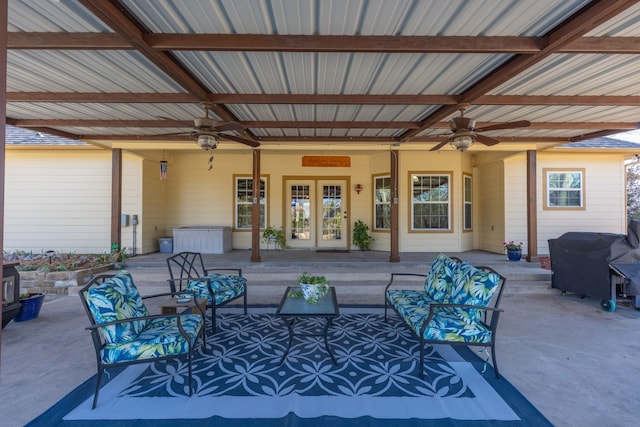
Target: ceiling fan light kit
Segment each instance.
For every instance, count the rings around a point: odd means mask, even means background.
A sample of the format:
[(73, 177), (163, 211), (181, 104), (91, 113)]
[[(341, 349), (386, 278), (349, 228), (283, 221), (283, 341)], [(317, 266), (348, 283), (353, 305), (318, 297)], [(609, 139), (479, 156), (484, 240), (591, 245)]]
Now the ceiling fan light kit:
[(464, 134), (460, 134), (453, 137), (450, 143), (452, 147), (459, 151), (464, 152), (473, 145), (474, 141), (472, 135), (465, 132)]
[(446, 136), (448, 137), (430, 149), (430, 151), (435, 151), (443, 147), (448, 143), (456, 150), (463, 152), (470, 148), (476, 141), (487, 146), (492, 146), (499, 143), (499, 140), (482, 134), (480, 132), (517, 128), (530, 126), (530, 122), (525, 120), (514, 122), (507, 122), (494, 124), (480, 128), (476, 128), (476, 120), (467, 117), (463, 114), (470, 104), (459, 104), (457, 108), (460, 113), (460, 117), (454, 117), (450, 119), (449, 123), (452, 134), (447, 135), (445, 134), (437, 136)]
[(212, 135), (202, 133), (197, 136), (197, 144), (203, 149), (208, 151), (216, 148), (218, 144), (218, 140)]

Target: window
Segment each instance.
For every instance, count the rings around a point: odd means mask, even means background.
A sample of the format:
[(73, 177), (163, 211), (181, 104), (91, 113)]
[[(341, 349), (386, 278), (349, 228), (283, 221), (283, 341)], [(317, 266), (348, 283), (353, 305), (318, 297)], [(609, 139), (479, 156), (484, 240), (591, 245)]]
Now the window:
[[(253, 178), (236, 177), (235, 181), (236, 185), (235, 216), (235, 229), (252, 229)], [(266, 182), (265, 178), (261, 178), (260, 183), (260, 228), (266, 228), (267, 224), (266, 219)]]
[(544, 172), (545, 183), (544, 188), (546, 193), (544, 203), (544, 209), (584, 209), (584, 170), (557, 170), (545, 169)]
[(412, 201), (411, 202), (411, 218), (412, 230), (450, 230), (450, 186), (451, 176), (448, 174), (443, 175), (429, 174), (411, 174)]
[(463, 186), (464, 184), (463, 193), (463, 205), (464, 209), (463, 228), (464, 230), (469, 231), (473, 229), (472, 214), (473, 207), (472, 202), (472, 175), (463, 174)]
[(374, 229), (383, 230), (389, 230), (391, 223), (391, 176), (380, 176), (374, 178), (374, 186), (375, 190), (374, 199)]

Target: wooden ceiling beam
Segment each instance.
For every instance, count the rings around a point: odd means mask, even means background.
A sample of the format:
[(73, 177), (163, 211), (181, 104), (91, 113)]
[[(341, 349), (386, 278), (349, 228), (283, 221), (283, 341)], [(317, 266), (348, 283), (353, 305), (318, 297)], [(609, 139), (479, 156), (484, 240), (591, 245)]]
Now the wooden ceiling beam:
[(200, 100), (195, 96), (188, 93), (133, 93), (123, 92), (115, 93), (93, 92), (82, 93), (78, 92), (11, 92), (7, 94), (7, 102), (26, 102), (75, 103), (97, 103), (101, 104), (112, 103), (169, 103), (173, 104), (178, 103), (196, 103)]
[[(556, 27), (547, 34), (547, 43), (540, 52), (533, 55), (517, 55), (476, 83), (463, 93), (461, 97), (463, 102), (472, 104), (478, 99), (497, 87), (527, 70), (582, 36), (608, 20), (612, 18), (638, 3), (640, 0), (611, 0), (590, 3)], [(422, 120), (420, 128), (406, 131), (399, 137), (399, 141), (406, 141), (417, 135), (423, 130), (451, 115), (456, 110), (456, 106), (443, 106)]]
[[(89, 120), (66, 119), (8, 119), (8, 124), (24, 128), (47, 127), (87, 127), (120, 128), (126, 127), (137, 128), (192, 128), (194, 123), (190, 120)], [(420, 123), (401, 121), (240, 121), (239, 123), (247, 128), (280, 129), (314, 128), (319, 129), (416, 129)], [(527, 129), (616, 129), (620, 131), (638, 129), (638, 122), (533, 122)], [(437, 122), (429, 129), (449, 129), (449, 122)], [(480, 128), (499, 124), (503, 122), (478, 122), (476, 126)]]
[[(147, 43), (141, 30), (141, 24), (136, 22), (115, 4), (109, 0), (79, 0), (81, 4), (123, 38), (131, 42), (134, 48), (142, 54), (191, 94), (203, 102), (208, 101), (208, 92), (202, 84), (191, 74), (186, 70), (170, 55), (160, 50), (156, 50)], [(209, 109), (224, 121), (237, 121), (237, 119), (225, 106), (214, 104)], [(254, 136), (244, 131), (243, 135), (251, 140)]]
[[(269, 94), (232, 94), (209, 94), (209, 101), (224, 104), (323, 104), (346, 105), (457, 105), (459, 101), (456, 95), (377, 95)], [(186, 93), (110, 93), (96, 92), (88, 93), (66, 92), (7, 92), (7, 102), (98, 103), (198, 103), (196, 96)], [(476, 100), (473, 105), (540, 105), (599, 106), (603, 105), (616, 106), (640, 106), (640, 96), (610, 95), (569, 96), (559, 95), (484, 95)]]
[(179, 50), (206, 51), (248, 51), (311, 52), (353, 52), (364, 53), (369, 52), (410, 53), (536, 53), (544, 46), (545, 41), (535, 37), (495, 36), (478, 37), (472, 36), (378, 36), (326, 35), (279, 35), (257, 34), (156, 34), (145, 35), (147, 42), (156, 49), (168, 51)]
[[(540, 52), (548, 41), (543, 37), (491, 36), (349, 36), (323, 35), (268, 35), (246, 34), (149, 34), (142, 33), (141, 36), (151, 49), (169, 51), (188, 50), (199, 51), (338, 52), (434, 53), (491, 53), (534, 54)], [(8, 32), (8, 49), (105, 50), (128, 50), (135, 49), (135, 45), (116, 33), (72, 32)], [(559, 53), (640, 54), (640, 37), (582, 37), (557, 50)]]

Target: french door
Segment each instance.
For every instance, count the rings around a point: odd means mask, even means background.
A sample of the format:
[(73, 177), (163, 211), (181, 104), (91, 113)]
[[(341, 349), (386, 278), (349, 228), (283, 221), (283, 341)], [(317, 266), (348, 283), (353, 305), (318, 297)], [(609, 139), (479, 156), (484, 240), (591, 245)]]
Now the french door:
[(347, 181), (340, 179), (333, 180), (327, 179), (292, 179), (286, 181), (285, 189), (288, 206), (286, 210), (286, 227), (287, 245), (293, 248), (348, 249), (347, 193)]

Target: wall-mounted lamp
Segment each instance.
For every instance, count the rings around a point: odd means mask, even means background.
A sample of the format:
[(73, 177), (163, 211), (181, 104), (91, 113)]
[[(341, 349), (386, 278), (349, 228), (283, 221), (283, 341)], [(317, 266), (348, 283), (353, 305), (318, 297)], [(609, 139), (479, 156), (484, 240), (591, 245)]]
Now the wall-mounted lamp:
[(355, 190), (357, 194), (361, 194), (359, 193), (363, 190), (363, 186), (360, 184), (356, 184), (355, 186)]

